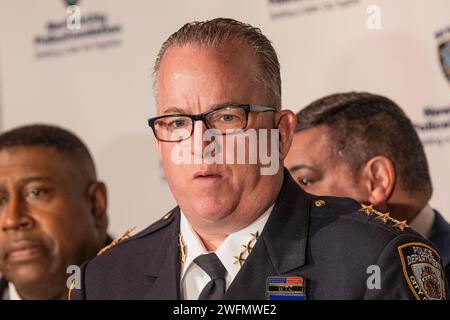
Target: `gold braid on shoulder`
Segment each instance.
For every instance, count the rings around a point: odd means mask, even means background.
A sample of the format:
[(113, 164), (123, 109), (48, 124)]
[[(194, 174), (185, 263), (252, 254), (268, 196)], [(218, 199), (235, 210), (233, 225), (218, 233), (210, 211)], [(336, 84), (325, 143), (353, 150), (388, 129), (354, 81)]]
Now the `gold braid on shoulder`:
[(103, 253), (116, 245), (130, 236), (131, 232), (135, 230), (137, 228), (135, 227), (131, 227), (133, 228), (129, 228), (124, 234), (119, 237), (115, 239), (108, 245), (101, 249), (97, 254), (97, 256), (101, 255)]
[[(123, 240), (129, 237), (130, 233), (137, 227), (133, 227), (129, 229), (124, 233), (124, 234), (119, 237), (115, 239), (108, 245), (101, 249), (97, 254), (98, 257), (100, 255), (109, 249), (113, 247)], [(68, 292), (67, 297), (68, 300), (72, 300), (71, 299), (72, 292), (75, 287), (75, 282), (74, 278), (71, 282)]]

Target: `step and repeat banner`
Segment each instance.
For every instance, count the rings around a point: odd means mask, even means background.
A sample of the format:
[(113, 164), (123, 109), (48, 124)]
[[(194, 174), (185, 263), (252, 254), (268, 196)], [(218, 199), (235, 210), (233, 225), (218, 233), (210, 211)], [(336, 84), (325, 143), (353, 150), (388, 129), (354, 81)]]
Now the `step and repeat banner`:
[(161, 1), (126, 0), (0, 0), (0, 115), (1, 131), (20, 125), (34, 123), (56, 124), (74, 131), (87, 143), (96, 161), (100, 178), (106, 182), (109, 190), (109, 210), (112, 234), (120, 234), (132, 225), (141, 229), (159, 218), (175, 204), (166, 184), (156, 151), (153, 135), (146, 123), (147, 118), (155, 114), (156, 108), (152, 93), (152, 65), (160, 46), (170, 34), (189, 21), (210, 19), (218, 16), (235, 18), (259, 27), (273, 42), (282, 66), (283, 104), (296, 112), (313, 100), (331, 93), (354, 90), (383, 94), (398, 102), (413, 120), (425, 145), (430, 164), (434, 187), (432, 205), (450, 220), (450, 1), (444, 0), (168, 0)]

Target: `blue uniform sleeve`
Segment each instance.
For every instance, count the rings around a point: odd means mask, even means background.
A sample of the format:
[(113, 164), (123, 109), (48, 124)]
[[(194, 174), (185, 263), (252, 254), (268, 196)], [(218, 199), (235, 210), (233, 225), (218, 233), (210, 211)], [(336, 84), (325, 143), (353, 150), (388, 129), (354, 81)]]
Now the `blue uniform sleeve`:
[(442, 261), (436, 248), (428, 241), (418, 235), (410, 234), (401, 234), (390, 241), (380, 255), (377, 262), (376, 269), (379, 273), (379, 278), (380, 282), (377, 286), (377, 279), (375, 275), (371, 280), (376, 283), (367, 284), (367, 289), (365, 295), (365, 299), (371, 299), (408, 300), (412, 299), (421, 300), (445, 300), (448, 298), (449, 290), (444, 270), (442, 266)]

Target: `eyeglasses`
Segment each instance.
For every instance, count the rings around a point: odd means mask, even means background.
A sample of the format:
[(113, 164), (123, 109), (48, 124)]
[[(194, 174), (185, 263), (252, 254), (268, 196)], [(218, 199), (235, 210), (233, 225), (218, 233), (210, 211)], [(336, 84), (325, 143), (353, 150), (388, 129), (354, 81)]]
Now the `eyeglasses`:
[(170, 142), (178, 142), (190, 138), (193, 132), (195, 121), (202, 121), (208, 129), (215, 129), (222, 135), (230, 133), (234, 131), (245, 129), (248, 121), (248, 116), (250, 112), (267, 112), (269, 111), (276, 112), (275, 108), (256, 105), (242, 104), (233, 104), (214, 109), (197, 115), (189, 114), (172, 114), (159, 116), (148, 119), (148, 124), (152, 129), (155, 136), (159, 141)]

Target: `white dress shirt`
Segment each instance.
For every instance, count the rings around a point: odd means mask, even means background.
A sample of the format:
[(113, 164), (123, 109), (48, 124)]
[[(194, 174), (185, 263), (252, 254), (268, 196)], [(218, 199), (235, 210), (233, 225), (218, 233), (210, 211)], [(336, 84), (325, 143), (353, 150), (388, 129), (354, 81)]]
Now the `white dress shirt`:
[(23, 300), (18, 293), (13, 283), (9, 282), (8, 283), (8, 294), (7, 298), (10, 300)]
[[(194, 300), (198, 298), (202, 290), (211, 279), (206, 272), (197, 265), (194, 261), (200, 255), (209, 253), (204, 246), (198, 235), (192, 228), (189, 222), (180, 209), (181, 216), (180, 223), (180, 233), (182, 237), (185, 248), (186, 260), (181, 271), (181, 284), (180, 286), (182, 299)], [(252, 234), (261, 233), (269, 217), (274, 205), (272, 205), (255, 221), (243, 229), (227, 236), (223, 243), (219, 246), (215, 252), (227, 271), (226, 280), (226, 289), (228, 289), (241, 267), (238, 263), (234, 263), (236, 260), (235, 256), (239, 256), (241, 252), (245, 250), (244, 246), (253, 238)]]
[(429, 204), (428, 203), (412, 221), (411, 220), (410, 227), (413, 229), (425, 238), (427, 238), (430, 236), (432, 228), (434, 223), (435, 217), (435, 213), (433, 209), (431, 208)]

